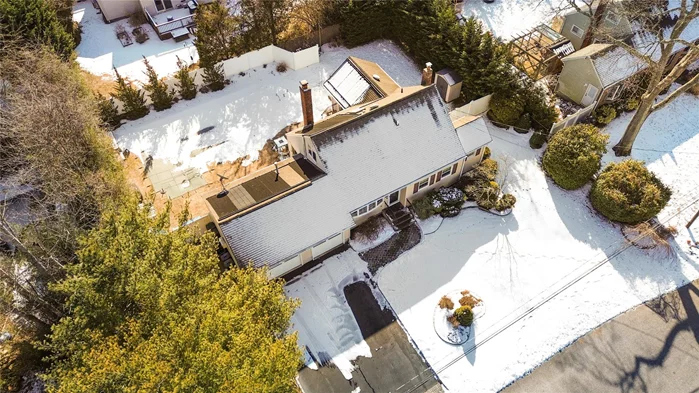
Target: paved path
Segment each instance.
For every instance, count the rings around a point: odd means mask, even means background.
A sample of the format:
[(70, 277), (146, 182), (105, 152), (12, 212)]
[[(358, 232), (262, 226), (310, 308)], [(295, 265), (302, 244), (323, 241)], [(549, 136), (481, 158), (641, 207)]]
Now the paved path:
[(677, 290), (629, 311), (617, 317), (584, 336), (532, 372), (532, 373), (502, 391), (509, 393), (554, 392), (559, 393), (575, 392), (620, 393), (642, 392), (647, 393), (699, 393), (699, 280)]

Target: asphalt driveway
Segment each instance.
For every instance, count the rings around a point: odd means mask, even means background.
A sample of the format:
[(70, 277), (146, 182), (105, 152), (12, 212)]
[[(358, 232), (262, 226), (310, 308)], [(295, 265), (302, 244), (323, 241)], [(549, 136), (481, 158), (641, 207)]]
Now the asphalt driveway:
[(648, 393), (699, 393), (699, 280), (687, 285), (618, 316), (581, 338), (526, 376), (502, 391), (508, 393), (553, 392), (560, 393), (574, 392), (621, 393), (641, 392)]
[[(299, 383), (304, 393), (319, 393), (390, 392), (397, 393), (409, 391), (419, 393), (438, 393), (443, 391), (438, 382), (432, 378), (424, 378), (425, 373), (431, 374), (429, 367), (413, 347), (391, 311), (380, 307), (366, 281), (359, 281), (344, 287), (344, 294), (365, 340), (371, 349), (371, 357), (359, 357), (354, 361), (355, 367), (351, 380), (345, 379), (340, 371), (331, 364), (321, 367), (317, 370), (305, 368), (299, 372)], [(421, 381), (427, 379), (418, 385), (416, 381)], [(423, 378), (414, 378), (419, 375)]]

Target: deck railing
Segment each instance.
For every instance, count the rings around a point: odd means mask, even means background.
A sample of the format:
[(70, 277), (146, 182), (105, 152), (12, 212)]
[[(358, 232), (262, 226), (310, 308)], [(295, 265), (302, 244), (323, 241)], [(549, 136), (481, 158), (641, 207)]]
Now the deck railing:
[(183, 28), (190, 26), (194, 24), (194, 19), (193, 15), (186, 16), (159, 24), (155, 22), (154, 18), (150, 14), (146, 8), (144, 10), (149, 21), (154, 28), (160, 36), (178, 29)]

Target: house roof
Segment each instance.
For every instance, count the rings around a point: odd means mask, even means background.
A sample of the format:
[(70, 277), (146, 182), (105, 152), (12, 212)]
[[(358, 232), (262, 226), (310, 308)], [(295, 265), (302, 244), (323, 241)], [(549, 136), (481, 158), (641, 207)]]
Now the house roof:
[(316, 180), (312, 184), (274, 202), (224, 222), (220, 226), (238, 261), (258, 267), (268, 264), (273, 266), (294, 256), (304, 250), (354, 225), (350, 212), (407, 185), (466, 156), (447, 112), (447, 108), (433, 85), (411, 90), (410, 94), (396, 92), (388, 104), (369, 110), (333, 127), (322, 128), (323, 119), (315, 124), (324, 130), (310, 135), (317, 147), (326, 169), (327, 175)]
[(460, 126), (456, 129), (458, 137), (463, 147), (466, 152), (471, 152), (486, 145), (493, 140), (487, 128), (487, 125), (482, 117), (478, 117)]
[(323, 85), (341, 106), (345, 109), (349, 107), (373, 101), (380, 98), (385, 97), (395, 91), (400, 87), (378, 64), (354, 57), (350, 56), (345, 61), (328, 79)]
[(577, 51), (563, 59), (564, 62), (572, 60), (583, 59), (589, 59), (596, 70), (601, 82), (604, 87), (610, 86), (629, 77), (647, 67), (646, 63), (642, 60), (628, 53), (625, 49), (608, 44), (598, 44), (590, 45)]

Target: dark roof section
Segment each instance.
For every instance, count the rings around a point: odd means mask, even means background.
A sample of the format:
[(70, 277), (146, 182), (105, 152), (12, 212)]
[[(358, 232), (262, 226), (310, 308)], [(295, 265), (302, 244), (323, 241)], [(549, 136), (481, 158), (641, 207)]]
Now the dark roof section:
[(276, 167), (271, 166), (257, 172), (250, 176), (240, 179), (225, 186), (227, 193), (219, 193), (209, 196), (206, 200), (210, 206), (216, 218), (220, 221), (233, 216), (249, 212), (260, 207), (276, 198), (311, 184), (312, 180), (317, 179), (325, 174), (310, 163), (301, 155), (296, 155), (291, 159), (278, 163)]
[(450, 86), (456, 85), (458, 83), (463, 81), (462, 77), (455, 71), (449, 68), (445, 68), (437, 72), (437, 75), (439, 75), (443, 77), (447, 82)]

